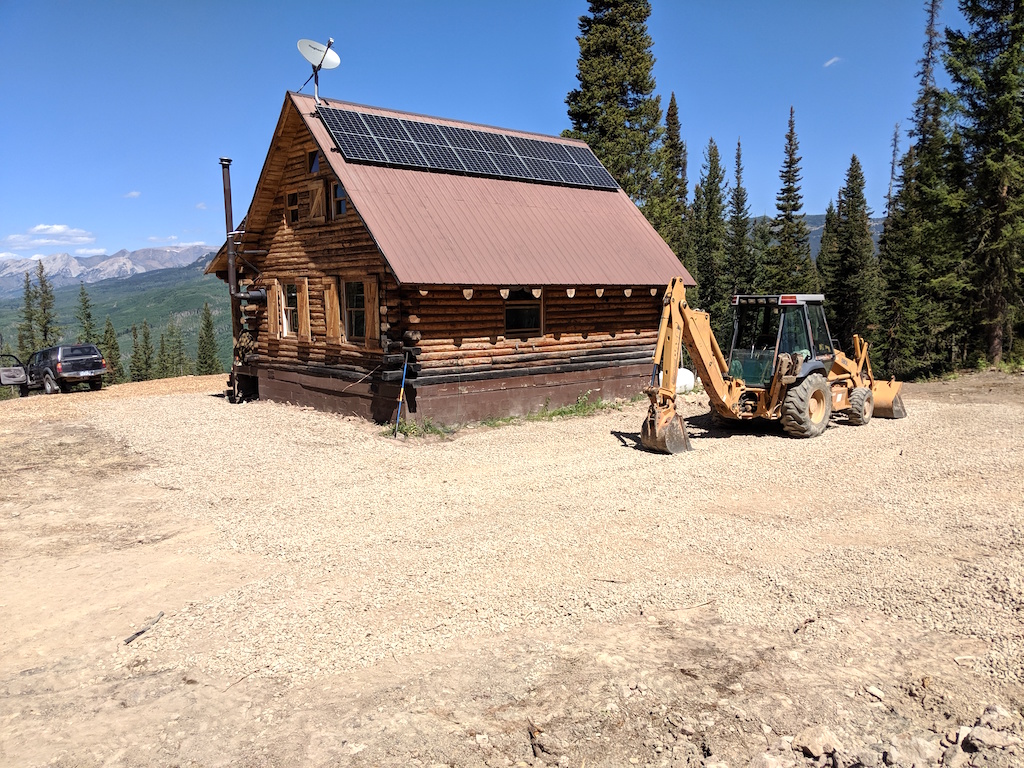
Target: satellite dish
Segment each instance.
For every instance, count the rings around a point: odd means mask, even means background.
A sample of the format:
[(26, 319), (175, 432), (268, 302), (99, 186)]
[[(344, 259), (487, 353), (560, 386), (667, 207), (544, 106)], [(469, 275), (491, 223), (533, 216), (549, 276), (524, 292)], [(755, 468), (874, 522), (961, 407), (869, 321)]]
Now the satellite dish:
[(304, 58), (317, 69), (332, 69), (337, 68), (340, 64), (340, 58), (337, 53), (329, 49), (333, 43), (333, 39), (325, 46), (312, 40), (306, 39), (300, 39), (297, 44), (298, 49)]
[[(321, 69), (334, 69), (340, 65), (340, 58), (336, 52), (330, 49), (334, 42), (333, 38), (329, 38), (327, 45), (325, 46), (315, 41), (307, 39), (300, 39), (297, 44), (297, 48), (303, 57), (312, 65), (313, 71), (311, 77), (314, 81), (314, 96), (316, 104), (320, 104), (318, 93), (318, 74)], [(307, 79), (303, 86), (310, 81)]]

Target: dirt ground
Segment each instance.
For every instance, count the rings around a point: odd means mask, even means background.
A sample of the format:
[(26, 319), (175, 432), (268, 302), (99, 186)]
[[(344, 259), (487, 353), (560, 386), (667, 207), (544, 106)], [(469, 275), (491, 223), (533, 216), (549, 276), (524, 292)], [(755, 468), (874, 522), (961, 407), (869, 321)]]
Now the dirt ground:
[(703, 396), (689, 396), (685, 409), (695, 451), (669, 458), (637, 450), (643, 403), (625, 404), (590, 417), (463, 428), (452, 438), (392, 440), (366, 422), (273, 403), (228, 404), (218, 393), (225, 377), (187, 378), (0, 403), (0, 765), (9, 766), (666, 766), (1024, 766), (1024, 376), (985, 373), (904, 388), (909, 418), (853, 427), (837, 416), (822, 438), (794, 441), (773, 426), (731, 432), (712, 426)]

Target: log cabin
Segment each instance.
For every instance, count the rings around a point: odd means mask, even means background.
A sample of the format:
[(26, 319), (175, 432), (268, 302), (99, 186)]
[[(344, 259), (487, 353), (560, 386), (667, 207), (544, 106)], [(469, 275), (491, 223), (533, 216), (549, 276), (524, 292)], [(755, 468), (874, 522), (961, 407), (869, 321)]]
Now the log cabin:
[(674, 275), (694, 284), (674, 254), (583, 142), (347, 103), (288, 92), (249, 208), (240, 226), (232, 226), (228, 159), (223, 159), (228, 240), (206, 269), (230, 284), (235, 351), (227, 395), (233, 399), (258, 398), (311, 406), (384, 422), (393, 419), (402, 393), (404, 418), (450, 423), (513, 415), (574, 403), (581, 396), (606, 399), (633, 396), (649, 381), (665, 286)]

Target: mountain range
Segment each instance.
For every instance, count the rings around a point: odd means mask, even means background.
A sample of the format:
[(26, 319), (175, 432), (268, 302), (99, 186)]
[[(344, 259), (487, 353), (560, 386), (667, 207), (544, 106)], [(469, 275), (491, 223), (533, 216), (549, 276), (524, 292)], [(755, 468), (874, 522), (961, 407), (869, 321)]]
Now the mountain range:
[[(113, 278), (123, 278), (156, 270), (181, 267), (192, 264), (206, 255), (216, 251), (216, 247), (204, 245), (151, 248), (130, 251), (123, 249), (113, 254), (78, 257), (65, 253), (52, 254), (41, 258), (46, 275), (55, 288), (84, 283), (89, 284)], [(2, 258), (0, 262), (0, 296), (23, 292), (25, 273), (37, 269), (37, 260), (25, 258)]]

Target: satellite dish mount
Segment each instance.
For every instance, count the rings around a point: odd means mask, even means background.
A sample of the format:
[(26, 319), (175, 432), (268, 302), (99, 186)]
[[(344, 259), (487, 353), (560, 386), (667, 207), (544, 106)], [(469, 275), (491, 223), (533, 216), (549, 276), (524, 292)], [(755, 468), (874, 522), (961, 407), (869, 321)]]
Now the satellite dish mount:
[[(314, 80), (314, 96), (316, 105), (320, 104), (318, 92), (318, 74), (321, 69), (334, 69), (340, 65), (340, 58), (336, 52), (330, 49), (335, 41), (330, 37), (326, 46), (309, 39), (302, 39), (298, 41), (297, 46), (300, 53), (312, 66), (312, 74), (309, 78)], [(303, 87), (309, 82), (308, 78)]]

